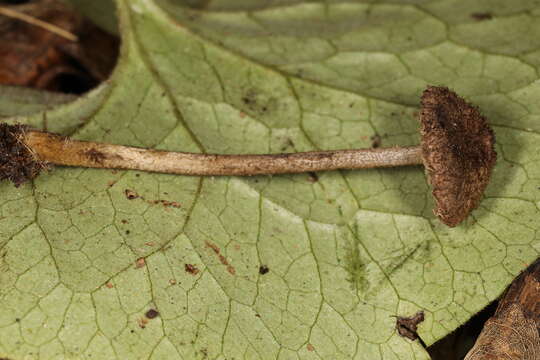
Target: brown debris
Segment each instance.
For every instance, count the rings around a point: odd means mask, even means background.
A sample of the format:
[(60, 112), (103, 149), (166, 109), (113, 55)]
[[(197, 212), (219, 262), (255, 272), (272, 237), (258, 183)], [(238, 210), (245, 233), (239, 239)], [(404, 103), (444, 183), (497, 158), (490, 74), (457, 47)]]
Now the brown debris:
[(218, 246), (208, 241), (206, 241), (206, 246), (210, 248), (217, 254), (221, 253), (220, 252), (220, 250)]
[(180, 208), (181, 206), (180, 202), (165, 200), (160, 199), (156, 200), (147, 200), (142, 196), (141, 196), (136, 192), (132, 190), (128, 189), (127, 188), (124, 192), (128, 200), (131, 200), (139, 198), (144, 201), (152, 205), (162, 204), (165, 208), (169, 207)]
[(264, 275), (268, 273), (269, 271), (269, 270), (268, 266), (264, 265), (261, 265), (259, 268), (259, 273), (260, 275)]
[(145, 267), (146, 263), (145, 260), (146, 259), (142, 257), (142, 258), (137, 259), (135, 265), (136, 268), (140, 268)]
[(199, 269), (193, 264), (190, 264), (186, 263), (184, 267), (186, 272), (187, 272), (193, 275), (197, 275), (199, 273)]
[(153, 319), (159, 316), (159, 312), (157, 310), (153, 309), (149, 309), (145, 314), (146, 318), (151, 319)]
[(135, 191), (129, 189), (125, 189), (124, 194), (125, 192), (125, 195), (128, 200), (132, 200), (136, 199), (140, 197)]
[(145, 329), (147, 324), (148, 324), (148, 319), (143, 317), (143, 318), (138, 319), (138, 324), (141, 329)]
[(396, 328), (400, 336), (407, 338), (411, 340), (416, 340), (418, 337), (417, 330), (418, 324), (424, 321), (424, 311), (419, 311), (414, 315), (410, 317), (397, 317)]
[(465, 219), (472, 210), (476, 208), (489, 181), (492, 169), (496, 162), (496, 153), (494, 149), (495, 139), (493, 131), (489, 127), (486, 118), (481, 115), (478, 109), (447, 88), (430, 86), (424, 92), (421, 99), (422, 109), (420, 117), (422, 141), (422, 151), (427, 175), (433, 189), (433, 194), (435, 201), (434, 213), (440, 218), (442, 222), (451, 227), (455, 226)]
[[(0, 84), (27, 86), (46, 90), (82, 93), (106, 79), (114, 66), (118, 53), (119, 42), (117, 38), (106, 33), (81, 17), (60, 1), (56, 0), (35, 0), (27, 4), (3, 6), (7, 11), (18, 16), (0, 16)], [(79, 39), (74, 41), (58, 35), (46, 28), (61, 29)], [(34, 21), (21, 20), (20, 16)], [(39, 23), (46, 25), (38, 27)]]
[(313, 183), (314, 183), (318, 182), (319, 178), (317, 174), (318, 173), (312, 172), (308, 172), (307, 175), (308, 175), (307, 180), (308, 182)]
[(165, 200), (159, 199), (161, 200), (147, 200), (148, 203), (153, 204), (161, 204), (165, 207), (169, 207), (180, 208), (181, 206), (182, 205), (178, 202)]
[(236, 273), (236, 272), (235, 268), (231, 265), (227, 265), (227, 268), (226, 268), (228, 272), (232, 275), (235, 275)]
[(500, 302), (494, 316), (487, 321), (473, 348), (468, 353), (464, 360), (491, 360), (495, 359), (516, 360), (535, 360), (540, 359), (540, 258), (513, 281)]
[(380, 135), (376, 134), (372, 136), (370, 138), (372, 142), (371, 144), (371, 148), (378, 148), (380, 147), (382, 143), (382, 139)]
[(14, 183), (17, 188), (21, 184), (34, 178), (46, 167), (45, 164), (37, 160), (26, 144), (21, 140), (27, 128), (22, 125), (9, 125), (4, 123), (0, 123), (0, 180), (8, 180)]

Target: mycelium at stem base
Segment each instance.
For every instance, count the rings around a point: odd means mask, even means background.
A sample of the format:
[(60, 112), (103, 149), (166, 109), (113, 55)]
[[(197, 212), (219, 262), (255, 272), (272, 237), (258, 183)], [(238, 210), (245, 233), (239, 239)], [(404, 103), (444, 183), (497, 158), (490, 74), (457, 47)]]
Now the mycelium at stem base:
[(128, 169), (186, 175), (233, 175), (242, 176), (310, 172), (344, 169), (353, 169), (415, 165), (423, 164), (433, 189), (435, 204), (434, 212), (447, 226), (454, 226), (463, 221), (477, 205), (481, 198), (496, 160), (493, 133), (477, 109), (445, 87), (428, 87), (422, 96), (421, 127), (422, 142), (420, 146), (307, 152), (299, 153), (252, 155), (225, 155), (172, 152), (93, 142), (77, 141), (54, 134), (29, 129), (20, 125), (0, 124), (0, 179), (8, 179), (18, 185), (35, 177), (42, 169), (50, 164), (98, 168)]

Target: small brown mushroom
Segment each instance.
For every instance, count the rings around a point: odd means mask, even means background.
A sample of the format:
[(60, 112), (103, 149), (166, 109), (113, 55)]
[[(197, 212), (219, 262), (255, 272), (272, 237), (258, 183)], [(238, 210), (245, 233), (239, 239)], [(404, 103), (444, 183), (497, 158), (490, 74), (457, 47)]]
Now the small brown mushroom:
[(472, 210), (476, 208), (489, 181), (492, 169), (496, 162), (496, 153), (494, 149), (495, 137), (485, 118), (480, 114), (479, 110), (445, 87), (428, 87), (424, 92), (421, 100), (422, 108), (420, 118), (421, 123), (422, 147), (423, 160), (427, 175), (432, 188), (435, 205), (434, 213), (448, 226), (455, 226), (465, 219)]
[(420, 146), (308, 152), (296, 153), (252, 155), (224, 155), (171, 152), (110, 144), (72, 140), (58, 135), (30, 129), (21, 125), (0, 124), (0, 180), (7, 179), (18, 185), (37, 176), (41, 170), (51, 164), (97, 168), (131, 169), (185, 175), (238, 175), (242, 176), (323, 171), (341, 169), (354, 169), (424, 164), (435, 200), (434, 212), (445, 225), (453, 227), (463, 221), (478, 204), (489, 181), (491, 171), (496, 161), (496, 153), (494, 149), (495, 137), (486, 120), (476, 108), (445, 87), (429, 86), (424, 92), (421, 100), (422, 108), (420, 117), (422, 141)]

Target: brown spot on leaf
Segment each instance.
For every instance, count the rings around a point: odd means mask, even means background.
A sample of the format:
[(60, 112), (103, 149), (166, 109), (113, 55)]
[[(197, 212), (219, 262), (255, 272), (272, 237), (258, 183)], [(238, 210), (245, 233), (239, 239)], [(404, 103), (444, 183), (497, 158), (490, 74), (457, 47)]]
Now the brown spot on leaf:
[(371, 148), (378, 148), (381, 146), (382, 140), (381, 136), (377, 134), (371, 136)]
[(307, 181), (311, 183), (315, 183), (318, 182), (319, 178), (317, 174), (318, 173), (312, 172), (308, 172), (307, 175)]
[(220, 252), (220, 250), (218, 246), (212, 243), (207, 241), (206, 244), (206, 246), (210, 248), (217, 254), (221, 253)]
[(148, 323), (148, 319), (143, 317), (138, 320), (138, 324), (141, 329), (145, 329), (145, 328)]
[(229, 265), (227, 260), (225, 256), (221, 254), (220, 253), (218, 257), (221, 263), (226, 266)]
[(411, 340), (414, 340), (418, 338), (417, 330), (418, 324), (424, 321), (424, 311), (419, 311), (414, 315), (410, 317), (404, 317), (398, 316), (396, 322), (396, 328), (399, 334), (403, 337), (405, 337)]
[(128, 189), (127, 188), (124, 192), (127, 198), (127, 199), (132, 200), (139, 198), (142, 200), (147, 202), (148, 204), (155, 205), (161, 204), (165, 208), (173, 207), (176, 208), (180, 208), (181, 206), (180, 202), (166, 200), (162, 199), (152, 200), (147, 200), (136, 192), (132, 190)]
[(128, 189), (127, 188), (124, 192), (126, 197), (128, 200), (132, 200), (136, 199), (140, 197), (139, 194), (132, 190)]
[(181, 206), (182, 205), (178, 202), (165, 200), (159, 199), (161, 200), (148, 200), (147, 202), (154, 205), (161, 204), (165, 207), (169, 207), (180, 208)]
[(145, 260), (146, 259), (142, 257), (142, 258), (137, 259), (135, 265), (136, 268), (140, 268), (145, 267), (146, 263)]
[(145, 314), (146, 318), (151, 319), (153, 319), (159, 316), (159, 312), (157, 310), (153, 309), (149, 309)]
[(197, 275), (199, 273), (199, 269), (193, 264), (190, 264), (186, 263), (184, 267), (186, 272), (187, 272), (193, 275)]
[(107, 282), (105, 285), (106, 287), (110, 289), (114, 287), (114, 286), (111, 282)]
[(236, 271), (235, 268), (231, 265), (230, 265), (225, 256), (220, 253), (220, 250), (218, 246), (208, 241), (206, 241), (206, 246), (213, 250), (213, 252), (217, 255), (220, 262), (225, 266), (226, 266), (227, 271), (232, 275), (236, 275)]
[(308, 343), (306, 347), (308, 351), (312, 352), (316, 349), (315, 348), (312, 344)]

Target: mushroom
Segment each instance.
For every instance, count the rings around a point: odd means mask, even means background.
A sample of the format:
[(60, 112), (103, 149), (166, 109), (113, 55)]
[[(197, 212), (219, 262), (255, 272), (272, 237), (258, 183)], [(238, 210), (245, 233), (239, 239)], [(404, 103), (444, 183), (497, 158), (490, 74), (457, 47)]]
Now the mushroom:
[(46, 132), (33, 130), (21, 125), (0, 124), (0, 179), (10, 179), (16, 186), (35, 177), (50, 164), (99, 168), (131, 169), (155, 172), (189, 175), (250, 175), (296, 173), (344, 169), (387, 167), (424, 164), (435, 202), (434, 214), (445, 224), (452, 227), (463, 221), (478, 204), (489, 181), (491, 171), (496, 161), (494, 146), (495, 137), (486, 120), (477, 109), (446, 87), (429, 86), (424, 92), (421, 99), (421, 146), (399, 147), (254, 155), (225, 155), (172, 152), (95, 142), (79, 141)]

